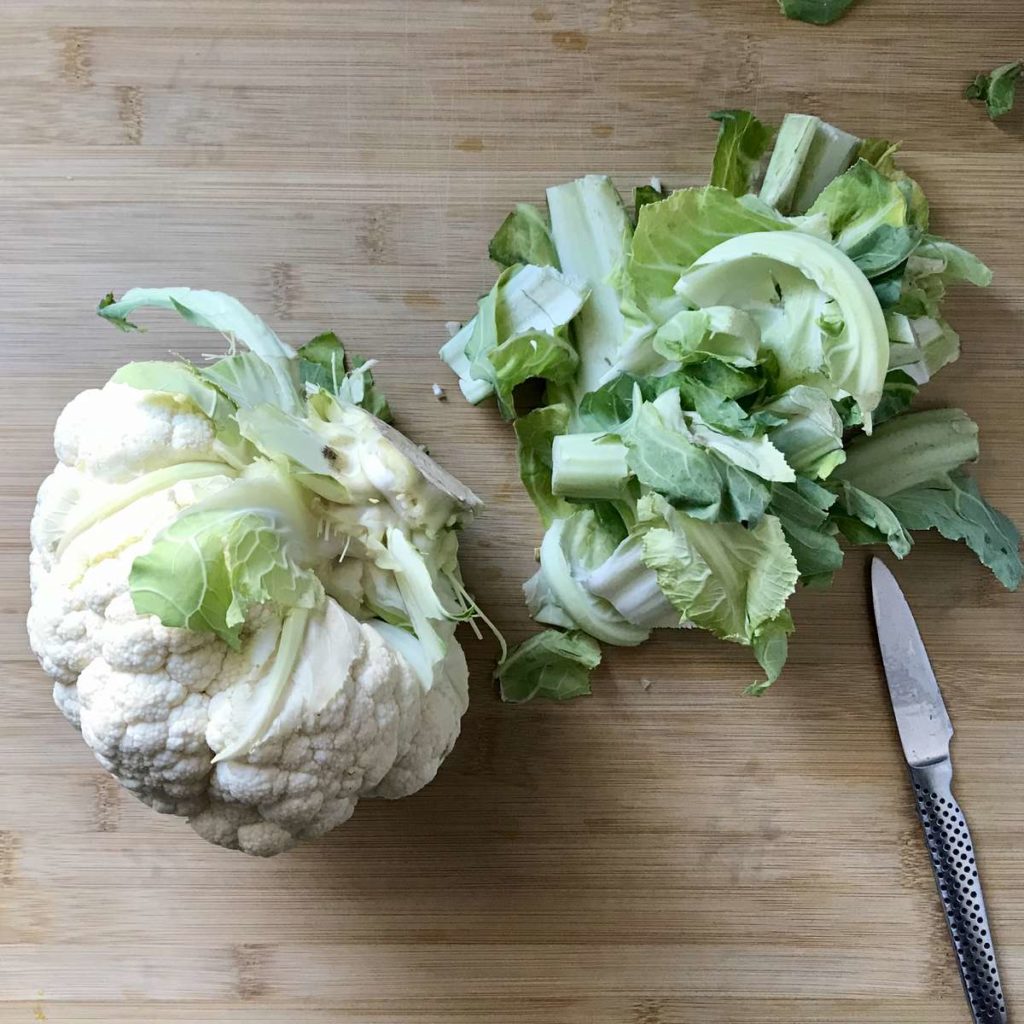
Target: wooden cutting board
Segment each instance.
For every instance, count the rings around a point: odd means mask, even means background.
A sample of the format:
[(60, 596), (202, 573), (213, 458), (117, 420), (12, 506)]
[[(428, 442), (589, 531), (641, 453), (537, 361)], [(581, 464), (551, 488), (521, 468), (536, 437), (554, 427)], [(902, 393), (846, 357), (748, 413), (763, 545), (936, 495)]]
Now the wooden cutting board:
[[(164, 316), (144, 336), (122, 336), (91, 314), (107, 289), (187, 283), (234, 292), (296, 342), (329, 327), (382, 363), (380, 373), (403, 428), (487, 499), (488, 509), (463, 539), (466, 578), (511, 640), (529, 631), (519, 592), (540, 532), (517, 481), (512, 439), (492, 409), (465, 406), (435, 355), (447, 320), (464, 318), (493, 278), (485, 243), (515, 200), (541, 200), (544, 186), (589, 171), (611, 171), (624, 189), (657, 174), (672, 187), (705, 182), (716, 132), (707, 111), (749, 106), (773, 121), (789, 109), (818, 113), (854, 132), (905, 140), (905, 160), (932, 200), (935, 228), (977, 251), (997, 272), (989, 291), (958, 290), (948, 304), (965, 352), (924, 394), (924, 405), (961, 404), (981, 423), (984, 459), (976, 472), (991, 499), (1024, 523), (1024, 249), (1024, 108), (996, 127), (959, 95), (973, 73), (1024, 54), (1021, 0), (865, 0), (841, 23), (824, 30), (783, 20), (772, 0), (518, 0), (349, 2), (326, 0), (7, 0), (0, 23), (0, 389), (4, 458), (0, 467), (2, 706), (0, 724), (0, 1017), (5, 1022), (392, 1024), (715, 1024), (957, 1023), (968, 1019), (904, 773), (866, 614), (865, 551), (853, 552), (832, 591), (797, 596), (797, 632), (786, 677), (762, 700), (740, 696), (755, 670), (747, 653), (698, 633), (656, 640), (639, 651), (609, 651), (591, 698), (564, 705), (501, 706), (488, 682), (496, 648), (468, 638), (473, 700), (458, 747), (433, 786), (401, 804), (364, 802), (351, 822), (326, 839), (266, 863), (205, 845), (181, 821), (158, 817), (112, 783), (58, 713), (25, 641), (27, 527), (36, 487), (53, 462), (49, 432), (63, 404), (131, 358), (208, 351), (210, 340)], [(898, 572), (914, 604), (955, 722), (959, 794), (973, 825), (1010, 1005), (1024, 1006), (1024, 792), (1022, 773), (1024, 608), (960, 547), (925, 537)], [(442, 404), (430, 392), (436, 380), (454, 394)]]

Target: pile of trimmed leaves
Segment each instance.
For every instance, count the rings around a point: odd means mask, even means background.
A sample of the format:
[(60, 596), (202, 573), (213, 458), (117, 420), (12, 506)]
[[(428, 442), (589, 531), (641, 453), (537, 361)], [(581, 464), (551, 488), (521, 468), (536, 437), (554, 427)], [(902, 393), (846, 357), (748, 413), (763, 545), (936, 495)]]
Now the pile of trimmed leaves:
[[(493, 395), (517, 434), (522, 479), (546, 526), (537, 574), (523, 587), (533, 618), (549, 627), (513, 651), (497, 670), (504, 699), (565, 698), (589, 692), (588, 675), (601, 659), (597, 643), (640, 645), (654, 628), (698, 627), (752, 649), (765, 674), (750, 689), (762, 692), (782, 671), (793, 622), (785, 605), (797, 586), (827, 586), (843, 561), (842, 539), (854, 544), (885, 542), (900, 559), (911, 550), (911, 531), (929, 529), (966, 543), (1008, 589), (1022, 581), (1018, 531), (985, 501), (963, 467), (978, 457), (977, 426), (958, 408), (907, 412), (918, 389), (959, 354), (959, 337), (941, 315), (943, 293), (953, 281), (987, 286), (992, 273), (971, 253), (929, 232), (929, 207), (923, 191), (897, 166), (893, 144), (858, 139), (811, 116), (788, 114), (777, 132), (746, 111), (724, 111), (709, 186), (665, 192), (658, 181), (636, 190), (632, 217), (608, 177), (590, 176), (547, 190), (548, 214), (521, 204), (498, 229), (489, 254), (505, 268), (471, 320), (441, 349), (470, 403)], [(531, 377), (545, 381), (545, 403), (526, 413), (516, 409), (515, 389)]]

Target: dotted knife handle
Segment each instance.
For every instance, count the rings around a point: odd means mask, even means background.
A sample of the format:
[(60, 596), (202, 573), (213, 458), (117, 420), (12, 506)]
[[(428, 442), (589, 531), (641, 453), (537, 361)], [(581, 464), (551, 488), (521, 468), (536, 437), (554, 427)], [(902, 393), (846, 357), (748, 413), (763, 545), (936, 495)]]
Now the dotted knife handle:
[(942, 900), (949, 930), (958, 960), (962, 982), (975, 1024), (1006, 1024), (1007, 1016), (972, 840), (963, 812), (952, 794), (952, 764), (947, 760), (911, 770), (918, 813), (921, 819), (939, 893)]

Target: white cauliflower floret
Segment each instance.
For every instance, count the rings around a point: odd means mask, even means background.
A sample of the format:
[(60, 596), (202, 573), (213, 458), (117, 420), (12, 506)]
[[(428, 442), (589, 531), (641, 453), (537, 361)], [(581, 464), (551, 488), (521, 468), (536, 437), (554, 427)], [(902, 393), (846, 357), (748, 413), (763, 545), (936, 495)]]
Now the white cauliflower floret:
[(38, 493), (36, 511), (31, 521), (30, 538), (33, 551), (30, 566), (32, 573), (30, 578), (31, 588), (35, 591), (37, 566), (47, 571), (51, 568), (55, 549), (70, 517), (81, 499), (83, 482), (89, 484), (90, 490), (94, 489), (91, 481), (74, 468), (58, 462), (54, 470), (42, 483)]
[(466, 669), (460, 646), (448, 635), (448, 656), (437, 669), (433, 686), (426, 689), (408, 661), (371, 626), (359, 622), (330, 596), (311, 612), (284, 697), (269, 729), (248, 751), (213, 763), (215, 755), (235, 741), (268, 683), (282, 632), (282, 619), (268, 606), (256, 605), (248, 612), (238, 651), (214, 634), (164, 626), (156, 616), (137, 613), (129, 585), (134, 559), (151, 550), (155, 536), (197, 500), (230, 483), (230, 470), (199, 483), (179, 482), (112, 511), (58, 546), (68, 522), (85, 506), (101, 503), (138, 476), (181, 461), (214, 460), (212, 422), (167, 396), (114, 383), (73, 399), (57, 423), (55, 446), (61, 462), (40, 489), (32, 527), (31, 575), (33, 599), (27, 622), (31, 646), (54, 685), (55, 703), (80, 732), (101, 765), (156, 811), (187, 816), (195, 831), (211, 842), (261, 856), (277, 854), (303, 839), (319, 836), (348, 819), (361, 796), (395, 797), (410, 794), (430, 781), (457, 738), (467, 699)]
[(109, 382), (101, 389), (91, 389), (80, 393), (64, 408), (57, 421), (54, 437), (55, 452), (60, 462), (105, 481), (122, 481), (141, 473), (186, 461), (214, 460), (214, 427), (207, 417), (183, 405), (173, 396), (145, 391), (121, 383)]
[[(108, 607), (118, 595), (126, 594), (131, 563), (136, 555), (147, 548), (150, 538), (181, 511), (170, 490), (149, 496), (103, 520), (87, 531), (69, 547), (66, 557), (50, 571), (45, 570), (45, 555), (36, 549), (33, 553), (33, 598), (28, 617), (29, 642), (46, 672), (58, 683), (71, 684), (99, 654), (106, 637), (105, 628)], [(49, 515), (44, 496), (40, 494), (33, 520)], [(127, 614), (135, 615), (128, 598)]]
[[(192, 824), (205, 837), (252, 852), (249, 845), (301, 840), (318, 836), (346, 821), (360, 796), (371, 795), (398, 796), (411, 794), (431, 780), (457, 737), (465, 702), (440, 695), (467, 692), (463, 661), (454, 655), (431, 690), (426, 692), (404, 657), (392, 649), (371, 626), (357, 624), (334, 600), (327, 601), (320, 619), (308, 627), (303, 655), (298, 666), (290, 700), (297, 707), (293, 713), (287, 704), (266, 740), (244, 758), (216, 763), (210, 788), (212, 803)], [(212, 698), (207, 740), (215, 751), (226, 747), (235, 724), (238, 706), (253, 700), (249, 680), (238, 682)], [(334, 693), (318, 712), (315, 702), (300, 708), (296, 695), (311, 687)], [(249, 827), (262, 821), (278, 825), (279, 833)], [(450, 667), (459, 672), (460, 664), (464, 675), (452, 681), (447, 677)], [(347, 649), (338, 652), (333, 640), (344, 636)], [(240, 806), (258, 809), (258, 815), (239, 813)]]
[(445, 661), (437, 675), (434, 684), (421, 698), (416, 731), (410, 736), (407, 744), (401, 746), (394, 765), (370, 795), (391, 799), (401, 798), (419, 790), (433, 778), (441, 764), (451, 751), (458, 736), (458, 730), (452, 731), (450, 723), (460, 721), (468, 706), (468, 672), (463, 651), (458, 644), (450, 643)]

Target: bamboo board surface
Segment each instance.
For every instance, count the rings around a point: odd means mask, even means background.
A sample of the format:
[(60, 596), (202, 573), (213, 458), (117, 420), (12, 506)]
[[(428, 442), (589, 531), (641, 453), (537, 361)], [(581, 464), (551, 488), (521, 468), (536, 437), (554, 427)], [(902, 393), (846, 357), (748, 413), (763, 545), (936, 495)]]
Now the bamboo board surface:
[[(493, 278), (485, 243), (515, 200), (541, 200), (544, 186), (589, 171), (611, 171), (624, 189), (657, 174), (672, 187), (706, 181), (715, 133), (706, 112), (741, 105), (774, 120), (790, 108), (816, 113), (856, 133), (904, 139), (907, 165), (931, 198), (936, 229), (977, 251), (997, 272), (989, 292), (957, 290), (947, 309), (964, 339), (964, 356), (925, 391), (923, 405), (961, 404), (981, 423), (983, 460), (976, 472), (990, 498), (1024, 523), (1022, 364), (1024, 360), (1024, 111), (995, 126), (958, 96), (972, 74), (1024, 54), (1024, 12), (1019, 1), (865, 0), (842, 22), (826, 30), (784, 21), (772, 0), (658, 0), (334, 2), (330, 0), (7, 0), (0, 24), (0, 389), (4, 458), (0, 467), (0, 694), (0, 1021), (319, 1024), (862, 1024), (953, 1024), (968, 1019), (886, 701), (867, 616), (863, 550), (852, 554), (832, 591), (797, 596), (797, 632), (786, 677), (761, 701), (740, 696), (754, 669), (746, 652), (697, 633), (608, 654), (591, 698), (566, 705), (501, 706), (488, 683), (495, 645), (468, 640), (473, 700), (456, 750), (431, 787), (400, 804), (364, 802), (348, 825), (318, 842), (267, 863), (207, 846), (179, 820), (158, 817), (108, 779), (58, 713), (25, 641), (27, 526), (37, 485), (52, 464), (51, 426), (62, 405), (129, 359), (204, 352), (210, 340), (164, 316), (143, 336), (123, 337), (90, 313), (100, 294), (138, 284), (192, 284), (234, 292), (295, 342), (329, 327), (375, 358), (401, 426), (484, 497), (489, 507), (463, 539), (465, 576), (511, 640), (529, 631), (518, 586), (530, 573), (539, 526), (518, 484), (512, 439), (492, 409), (433, 399), (432, 381), (456, 389), (435, 355), (446, 320), (464, 318)], [(1022, 606), (957, 546), (924, 537), (898, 573), (913, 602), (955, 722), (958, 793), (973, 825), (1010, 1007), (1024, 1006), (1024, 789), (1019, 758), (1024, 714)]]

